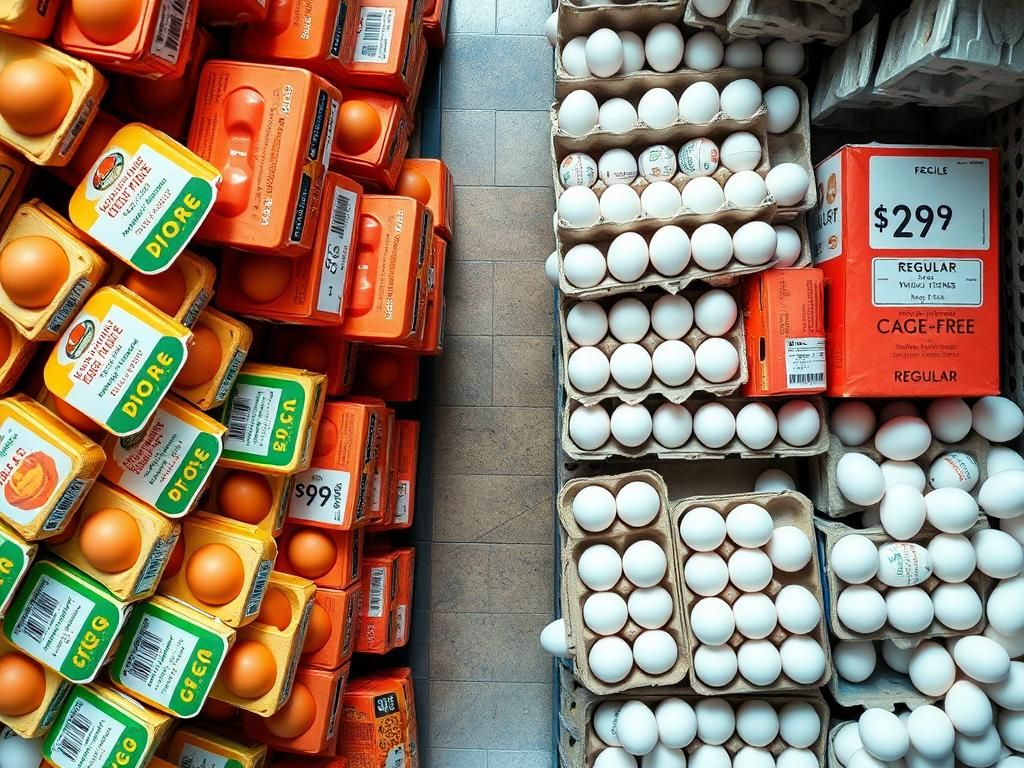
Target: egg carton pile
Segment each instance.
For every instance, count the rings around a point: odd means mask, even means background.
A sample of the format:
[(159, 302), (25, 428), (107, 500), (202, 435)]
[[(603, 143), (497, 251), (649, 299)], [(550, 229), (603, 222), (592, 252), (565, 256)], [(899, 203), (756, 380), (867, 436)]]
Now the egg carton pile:
[(799, 0), (688, 0), (684, 14), (684, 21), (691, 26), (713, 30), (724, 36), (743, 38), (775, 37), (793, 43), (811, 43), (818, 42), (833, 46), (839, 45), (849, 37), (852, 31), (853, 13), (860, 7), (860, 0), (824, 0), (820, 2)]

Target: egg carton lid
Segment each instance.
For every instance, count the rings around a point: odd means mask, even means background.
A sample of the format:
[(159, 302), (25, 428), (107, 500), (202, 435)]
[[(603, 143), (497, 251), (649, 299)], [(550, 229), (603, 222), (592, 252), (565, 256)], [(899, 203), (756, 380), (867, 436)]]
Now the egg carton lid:
[(687, 25), (717, 31), (727, 43), (730, 39), (770, 37), (797, 43), (821, 42), (827, 45), (838, 45), (847, 39), (852, 31), (852, 12), (838, 16), (830, 9), (813, 2), (795, 2), (791, 0), (734, 0), (725, 14), (714, 19), (701, 14), (690, 0), (684, 12), (683, 19)]
[(920, 693), (913, 685), (909, 677), (889, 668), (879, 659), (874, 672), (864, 681), (855, 683), (845, 680), (835, 671), (828, 686), (832, 696), (840, 706), (847, 707), (881, 708), (893, 712), (898, 704), (912, 707), (932, 703), (938, 699)]

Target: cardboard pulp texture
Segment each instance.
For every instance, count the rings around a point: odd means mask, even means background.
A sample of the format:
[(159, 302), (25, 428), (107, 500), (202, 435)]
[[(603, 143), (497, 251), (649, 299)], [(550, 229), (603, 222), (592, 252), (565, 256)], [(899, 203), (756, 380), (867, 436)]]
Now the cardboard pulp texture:
[(831, 726), (828, 732), (827, 749), (827, 764), (828, 768), (843, 768), (843, 764), (839, 760), (835, 751), (835, 739), (839, 731), (845, 726), (851, 724), (856, 724), (857, 721), (835, 720), (829, 721)]
[[(858, 505), (846, 499), (839, 490), (837, 483), (837, 465), (846, 454), (856, 453), (866, 455), (879, 465), (888, 459), (874, 448), (872, 440), (860, 446), (850, 447), (844, 445), (838, 437), (830, 433), (828, 451), (815, 458), (811, 466), (811, 494), (816, 510), (834, 518), (841, 518), (860, 513), (877, 511), (880, 507), (880, 502), (867, 506)], [(979, 478), (974, 488), (979, 489), (988, 478), (987, 463), (990, 447), (989, 442), (972, 431), (963, 441), (955, 444), (946, 444), (933, 439), (928, 449), (914, 461), (924, 471), (926, 478), (932, 465), (939, 457), (952, 453), (964, 454), (969, 458), (965, 462), (968, 469), (976, 473)]]
[[(583, 692), (576, 704), (585, 728), (579, 739), (565, 738), (569, 735), (564, 732), (562, 750), (567, 759), (567, 768), (586, 768), (593, 765), (598, 756), (606, 747), (594, 730), (592, 724), (594, 712), (598, 706), (606, 701), (625, 702), (634, 700), (643, 702), (653, 711), (659, 703), (670, 697), (679, 698), (693, 706), (705, 699), (687, 688), (673, 688), (653, 694), (649, 693), (600, 697)], [(767, 702), (778, 711), (787, 704), (799, 702), (810, 704), (817, 711), (821, 724), (821, 730), (818, 738), (809, 749), (814, 753), (819, 765), (824, 765), (830, 716), (828, 705), (820, 695), (807, 692), (784, 695), (771, 695), (756, 698)], [(731, 759), (742, 749), (748, 745), (736, 733), (721, 745), (728, 752)], [(775, 759), (788, 745), (777, 735), (774, 740), (764, 747)], [(753, 700), (750, 696), (721, 696), (735, 711), (744, 703)], [(697, 738), (684, 749), (688, 758), (704, 743)]]
[(33, 168), (21, 155), (11, 148), (0, 145), (0, 231), (6, 228), (7, 224), (15, 209), (22, 199), (24, 191), (32, 175)]
[[(574, 659), (574, 670), (580, 682), (590, 690), (602, 695), (655, 686), (676, 685), (686, 678), (689, 658), (686, 652), (686, 637), (681, 607), (679, 577), (671, 562), (660, 584), (673, 597), (673, 613), (663, 630), (673, 637), (679, 650), (678, 656), (671, 669), (660, 675), (647, 674), (636, 665), (622, 681), (612, 684), (603, 682), (591, 671), (588, 657), (593, 644), (602, 637), (585, 626), (582, 606), (593, 592), (578, 578), (577, 563), (583, 552), (595, 544), (607, 544), (620, 554), (637, 541), (652, 541), (660, 546), (668, 558), (672, 559), (672, 536), (669, 525), (667, 492), (661, 476), (646, 469), (620, 475), (571, 480), (562, 488), (558, 500), (558, 514), (563, 537), (561, 553), (562, 591), (562, 613), (566, 621), (567, 644)], [(598, 533), (588, 532), (580, 528), (573, 517), (572, 504), (575, 497), (583, 488), (594, 485), (606, 488), (614, 495), (629, 482), (646, 482), (656, 489), (661, 500), (661, 507), (656, 518), (648, 526), (632, 527), (617, 518), (607, 530)], [(618, 634), (631, 645), (645, 629), (630, 619)], [(611, 590), (626, 600), (636, 587), (623, 576)]]
[(855, 683), (845, 680), (837, 673), (833, 674), (828, 685), (830, 693), (840, 706), (849, 707), (881, 708), (891, 711), (899, 704), (904, 704), (911, 708), (935, 702), (937, 698), (923, 695), (915, 688), (908, 675), (899, 673), (887, 667), (879, 651), (875, 671), (863, 682)]
[[(847, 585), (838, 578), (830, 566), (832, 549), (839, 540), (847, 535), (856, 533), (866, 537), (878, 546), (895, 541), (879, 526), (860, 529), (851, 528), (843, 523), (816, 518), (814, 524), (818, 532), (819, 544), (819, 559), (823, 573), (822, 580), (830, 628), (838, 639), (859, 641), (891, 639), (901, 646), (911, 647), (924, 638), (957, 637), (980, 634), (987, 624), (984, 614), (974, 626), (964, 630), (949, 629), (936, 618), (922, 632), (908, 633), (893, 629), (888, 622), (875, 632), (861, 634), (851, 631), (839, 619), (837, 607), (839, 596)], [(978, 595), (983, 606), (993, 586), (993, 580), (976, 569), (965, 581)], [(938, 532), (934, 528), (926, 527), (917, 535), (906, 541), (925, 547)], [(917, 586), (930, 594), (943, 583), (936, 575), (931, 575)], [(986, 516), (981, 515), (977, 523), (962, 535), (969, 539), (978, 531), (989, 527)], [(884, 596), (891, 588), (876, 577), (865, 583)]]
[[(17, 716), (5, 715), (0, 718), (4, 724), (24, 739), (32, 739), (44, 735), (52, 723), (65, 699), (73, 686), (57, 672), (40, 664), (39, 667), (43, 674), (44, 682), (44, 690), (39, 706), (35, 709), (25, 714)], [(28, 664), (37, 663), (26, 657), (0, 634), (0, 658), (12, 653), (22, 656)]]
[(827, 45), (839, 45), (851, 35), (853, 13), (838, 15), (814, 3), (790, 0), (735, 0), (725, 14), (713, 19), (700, 14), (692, 3), (688, 3), (682, 20), (689, 26), (714, 30), (727, 39), (738, 38), (779, 38), (793, 42), (806, 43), (821, 42)]
[(207, 308), (201, 315), (195, 327), (207, 327), (217, 338), (221, 351), (221, 358), (217, 369), (213, 376), (205, 382), (192, 387), (175, 386), (173, 391), (203, 411), (208, 411), (223, 404), (228, 395), (245, 360), (252, 342), (253, 336), (251, 329), (244, 323), (213, 308)]
[[(574, 302), (563, 298), (560, 304), (559, 326), (562, 339), (560, 373), (563, 387), (571, 398), (588, 406), (612, 398), (631, 404), (640, 403), (651, 395), (661, 395), (670, 402), (682, 403), (698, 392), (714, 396), (729, 396), (748, 380), (748, 365), (744, 321), (741, 314), (731, 329), (720, 337), (726, 339), (738, 352), (737, 373), (727, 381), (719, 383), (710, 382), (697, 372), (686, 382), (679, 386), (664, 385), (653, 372), (645, 385), (637, 389), (626, 389), (610, 378), (607, 384), (596, 392), (588, 393), (580, 390), (569, 380), (568, 363), (573, 353), (581, 348), (568, 334), (565, 319)], [(694, 324), (681, 340), (694, 352), (710, 336), (702, 331)], [(652, 355), (665, 340), (652, 329), (637, 343)], [(596, 347), (609, 358), (623, 344), (609, 333)], [(660, 291), (634, 295), (649, 309), (663, 295)], [(693, 304), (707, 291), (693, 290), (681, 294)], [(595, 299), (607, 313), (618, 297)], [(733, 298), (741, 305), (738, 291), (732, 291)]]
[[(661, 459), (676, 459), (693, 460), (704, 459), (802, 457), (819, 455), (827, 450), (829, 436), (826, 419), (825, 404), (822, 398), (813, 396), (804, 398), (760, 398), (758, 402), (765, 404), (777, 414), (783, 405), (794, 400), (805, 400), (811, 403), (819, 413), (820, 427), (818, 436), (807, 445), (794, 447), (778, 437), (763, 450), (750, 449), (735, 437), (722, 447), (715, 449), (702, 445), (693, 435), (680, 447), (669, 448), (658, 443), (653, 436), (636, 448), (623, 446), (612, 437), (604, 444), (593, 450), (582, 449), (574, 443), (570, 434), (569, 425), (574, 412), (584, 406), (569, 398), (564, 409), (561, 426), (563, 449), (569, 457), (579, 460), (592, 461), (620, 457), (635, 458), (654, 455)], [(719, 403), (735, 414), (751, 401), (742, 399), (723, 398), (712, 400), (688, 401), (682, 404), (692, 414), (700, 407), (709, 403)], [(641, 403), (651, 413), (667, 402), (662, 396), (650, 396)], [(603, 401), (596, 405), (610, 412), (617, 403)]]
[(64, 119), (55, 130), (36, 136), (28, 136), (16, 130), (0, 115), (0, 140), (22, 154), (36, 165), (62, 166), (68, 163), (97, 112), (99, 104), (107, 88), (107, 82), (97, 69), (90, 64), (41, 43), (0, 32), (0, 71), (10, 62), (26, 58), (35, 59), (55, 65), (67, 79), (71, 87), (72, 99)]
[(778, 134), (767, 133), (767, 142), (772, 168), (784, 162), (798, 164), (808, 175), (808, 189), (803, 200), (798, 204), (791, 206), (779, 206), (777, 221), (781, 222), (804, 217), (797, 215), (810, 210), (817, 204), (817, 186), (814, 179), (814, 168), (812, 162), (810, 128), (810, 113), (808, 89), (805, 83), (798, 78), (767, 77), (764, 86), (766, 91), (776, 86), (785, 86), (794, 90), (798, 96), (800, 112), (796, 122), (789, 130)]
[(0, 394), (5, 394), (18, 385), (21, 378), (38, 348), (37, 344), (29, 341), (22, 335), (8, 318), (0, 316), (0, 353), (3, 357), (0, 367)]
[[(833, 674), (824, 610), (824, 598), (820, 579), (813, 522), (813, 508), (809, 499), (798, 492), (787, 492), (695, 497), (675, 502), (671, 510), (670, 527), (673, 537), (677, 577), (687, 618), (702, 597), (691, 592), (686, 583), (683, 569), (690, 552), (679, 536), (681, 520), (689, 510), (699, 507), (708, 507), (720, 513), (724, 519), (731, 510), (743, 504), (755, 504), (768, 510), (777, 528), (793, 526), (806, 535), (811, 548), (811, 561), (797, 572), (786, 572), (774, 567), (772, 581), (761, 591), (774, 601), (782, 589), (790, 585), (801, 585), (813, 595), (821, 611), (821, 616), (813, 631), (805, 635), (816, 641), (821, 648), (825, 659), (825, 669), (820, 678), (810, 683), (798, 683), (782, 672), (777, 680), (768, 686), (758, 686), (747, 681), (738, 673), (728, 685), (716, 688), (705, 684), (695, 673), (691, 682), (693, 689), (703, 695), (745, 694), (773, 691), (787, 691), (823, 687)], [(732, 606), (743, 593), (730, 583), (716, 596)], [(778, 647), (792, 634), (779, 625), (765, 639)], [(726, 561), (740, 547), (728, 539), (714, 551)], [(687, 647), (692, 658), (701, 644), (686, 619)], [(746, 639), (737, 629), (727, 642), (737, 652)]]

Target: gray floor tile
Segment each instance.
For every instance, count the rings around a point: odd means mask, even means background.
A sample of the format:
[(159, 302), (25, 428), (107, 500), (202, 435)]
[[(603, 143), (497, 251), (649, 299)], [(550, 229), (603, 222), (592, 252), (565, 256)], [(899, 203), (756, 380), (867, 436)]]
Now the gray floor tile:
[(478, 335), (493, 333), (493, 266), (490, 262), (476, 261), (452, 261), (447, 265), (446, 298), (447, 305), (446, 335)]
[(551, 335), (541, 336), (509, 336), (495, 337), (493, 347), (493, 401), (495, 405), (512, 405), (545, 406), (551, 402), (553, 390), (553, 370), (552, 365), (553, 341)]
[(488, 753), (482, 750), (456, 749), (436, 749), (432, 751), (431, 762), (426, 764), (430, 768), (489, 768), (487, 763)]
[(494, 263), (494, 335), (539, 336), (551, 333), (554, 300), (551, 287), (545, 276), (543, 266), (536, 263), (500, 263)]
[(551, 4), (542, 0), (497, 0), (497, 30), (499, 34), (544, 35), (544, 25), (551, 12)]
[(437, 748), (460, 747), (482, 749), (514, 749), (542, 750), (549, 747), (551, 710), (551, 683), (477, 683), (436, 681), (431, 684), (431, 743)]
[(550, 751), (497, 751), (493, 750), (488, 753), (487, 768), (552, 768), (552, 755)]
[(435, 620), (439, 612), (462, 613), (531, 614), (546, 614), (553, 609), (553, 593), (552, 576), (554, 549), (552, 544), (501, 545), (485, 544), (438, 544), (434, 545), (435, 558), (432, 569), (432, 579), (435, 586), (432, 596), (432, 608)]
[(549, 147), (551, 127), (548, 110), (538, 111), (496, 112), (495, 135), (495, 183), (500, 186), (544, 186), (553, 184), (551, 153), (543, 149)]
[(473, 544), (447, 544), (435, 543), (432, 570), (432, 581), (438, 587), (432, 591), (432, 608), (434, 612), (444, 611), (489, 612), (489, 551), (485, 546)]
[(536, 110), (551, 102), (553, 94), (553, 51), (544, 37), (536, 37), (453, 34), (449, 37), (443, 65), (444, 90), (441, 105), (446, 109), (521, 109)]
[(493, 185), (495, 177), (495, 112), (488, 110), (442, 110), (441, 156), (451, 171), (456, 185), (471, 185), (480, 186)]
[(492, 404), (493, 381), (492, 336), (446, 336), (444, 354), (437, 364), (436, 394), (435, 403), (439, 405), (471, 405), (484, 406)]
[(552, 220), (555, 205), (553, 189), (548, 187), (457, 187), (455, 191), (455, 208), (457, 212), (450, 255), (453, 260), (483, 260), (529, 262), (544, 262), (554, 248)]
[(448, 32), (452, 34), (472, 33), (477, 34), (494, 34), (496, 25), (496, 0), (451, 0), (450, 14)]
[(433, 680), (491, 681), (496, 682), (543, 682), (551, 678), (551, 659), (540, 647), (537, 638), (542, 629), (551, 621), (551, 614), (513, 614), (505, 615), (462, 613), (435, 613), (431, 628), (431, 667)]
[(433, 535), (436, 542), (548, 543), (552, 541), (553, 479), (550, 475), (527, 477), (483, 475), (434, 475), (434, 518)]
[(436, 411), (437, 424), (435, 439), (435, 472), (440, 473), (540, 475), (550, 471), (554, 431), (554, 408), (440, 407)]

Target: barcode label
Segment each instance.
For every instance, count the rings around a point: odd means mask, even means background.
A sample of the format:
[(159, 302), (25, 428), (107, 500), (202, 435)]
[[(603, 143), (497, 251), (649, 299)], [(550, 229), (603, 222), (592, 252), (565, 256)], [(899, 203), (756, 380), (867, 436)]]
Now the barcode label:
[(399, 480), (395, 512), (395, 523), (400, 525), (407, 524), (410, 518), (411, 498), (410, 499), (411, 487), (411, 482), (407, 480)]
[[(109, 756), (116, 750), (126, 729), (124, 722), (108, 714), (91, 703), (86, 697), (94, 695), (85, 690), (76, 692), (69, 708), (56, 727), (57, 731), (51, 734), (52, 745), (47, 756), (51, 763), (61, 768), (80, 768), (84, 766), (105, 765)], [(141, 751), (148, 750), (149, 744), (144, 742), (136, 747)]]
[(147, 683), (153, 674), (154, 667), (160, 657), (160, 652), (165, 640), (156, 633), (149, 630), (150, 622), (149, 618), (144, 618), (140, 624), (127, 658), (121, 675), (122, 679), (133, 678), (141, 682)]
[[(193, 663), (202, 657), (202, 629), (190, 628), (186, 623), (177, 624), (160, 617), (160, 609), (146, 605), (137, 616), (139, 621), (131, 626), (122, 640), (123, 653), (119, 652), (111, 669), (112, 678), (138, 696), (187, 717), (198, 704), (182, 699), (181, 692), (189, 689), (200, 701), (205, 691), (203, 680), (191, 678)], [(215, 675), (220, 661), (219, 653), (206, 648), (212, 662), (208, 668)]]
[(261, 456), (268, 456), (282, 393), (280, 389), (239, 382), (234, 388), (228, 408), (226, 424), (228, 428), (223, 445), (225, 451), (250, 454)]
[(824, 388), (826, 379), (826, 355), (824, 338), (802, 338), (798, 339), (786, 339), (785, 355), (787, 382), (787, 389), (819, 389)]
[(355, 63), (376, 63), (383, 64), (388, 62), (389, 58), (396, 13), (393, 8), (360, 8), (360, 24), (353, 59)]
[(47, 331), (53, 333), (59, 332), (73, 314), (76, 314), (83, 297), (91, 290), (92, 284), (90, 280), (84, 277), (78, 280), (72, 288), (67, 297), (58, 310), (51, 318), (47, 326)]
[(182, 36), (189, 4), (189, 0), (163, 0), (150, 53), (168, 62), (173, 65), (177, 64), (181, 48)]
[(387, 569), (383, 567), (374, 567), (370, 569), (370, 590), (367, 614), (369, 618), (381, 618), (384, 614), (384, 592), (386, 581)]
[(151, 590), (162, 573), (166, 561), (177, 540), (177, 535), (172, 535), (159, 540), (155, 544), (145, 565), (135, 584), (132, 595), (145, 594)]
[(255, 615), (259, 612), (268, 581), (270, 572), (273, 566), (273, 560), (265, 560), (260, 563), (249, 599), (246, 606), (245, 616)]
[(192, 304), (183, 318), (181, 322), (185, 327), (192, 328), (201, 313), (207, 306), (211, 297), (209, 292), (205, 289), (203, 289)]
[(354, 228), (353, 223), (353, 214), (357, 198), (356, 193), (340, 188), (335, 189), (331, 208), (329, 232), (324, 250), (317, 304), (318, 311), (340, 314), (349, 265)]
[(91, 481), (77, 478), (69, 483), (67, 487), (43, 525), (43, 530), (48, 532), (58, 530), (66, 518), (77, 505), (79, 499), (85, 490), (91, 486)]
[(61, 753), (75, 762), (79, 759), (84, 742), (94, 725), (93, 721), (83, 712), (84, 702), (79, 702), (73, 707), (63, 725), (59, 737), (54, 746), (54, 751)]
[(247, 356), (247, 350), (239, 349), (235, 352), (226, 370), (223, 378), (215, 394), (215, 403), (221, 403), (227, 396), (237, 377), (239, 371)]
[(75, 145), (78, 138), (89, 121), (94, 111), (97, 107), (99, 103), (90, 95), (84, 102), (77, 115), (61, 143), (58, 152), (61, 157), (67, 156)]
[(82, 630), (96, 608), (96, 603), (50, 576), (41, 574), (10, 633), (10, 639), (28, 654), (51, 667), (60, 670)]
[(22, 631), (36, 643), (42, 643), (47, 630), (54, 620), (59, 606), (58, 600), (46, 592), (37, 590), (31, 597), (26, 607), (26, 612), (23, 617), (22, 624)]
[(228, 422), (227, 441), (241, 441), (245, 440), (248, 420), (252, 410), (252, 399), (247, 397), (236, 396), (231, 404), (231, 408)]
[(184, 743), (177, 764), (181, 768), (226, 768), (234, 763), (230, 758), (212, 753), (189, 743)]
[(407, 621), (407, 606), (399, 604), (396, 608), (396, 640), (399, 645), (403, 645), (407, 642), (408, 638), (406, 633), (408, 628)]

